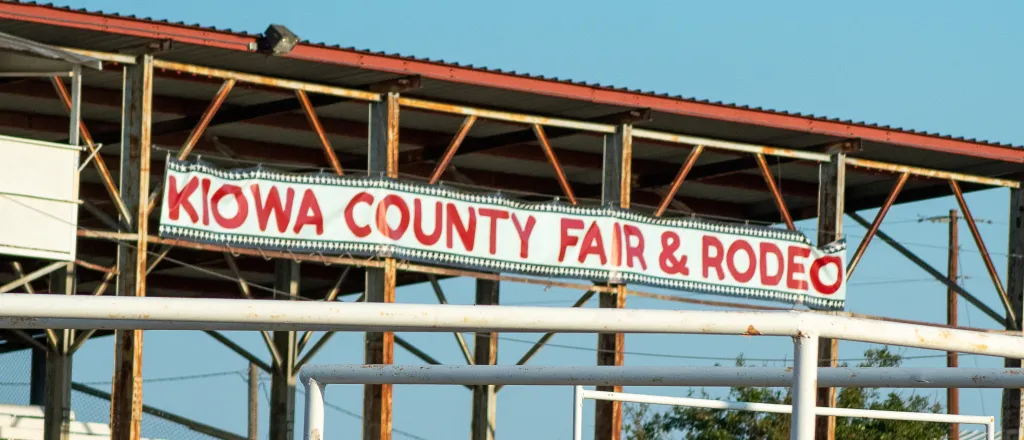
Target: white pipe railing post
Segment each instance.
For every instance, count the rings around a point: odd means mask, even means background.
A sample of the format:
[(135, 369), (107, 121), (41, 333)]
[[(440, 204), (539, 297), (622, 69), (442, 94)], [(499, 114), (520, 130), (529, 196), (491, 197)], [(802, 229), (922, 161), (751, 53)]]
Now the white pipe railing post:
[(306, 378), (304, 382), (306, 398), (305, 411), (305, 415), (304, 440), (323, 440), (324, 422), (324, 399), (325, 385), (312, 378)]
[(583, 404), (585, 393), (583, 386), (575, 386), (573, 389), (573, 397), (574, 401), (573, 410), (573, 440), (582, 440), (582, 420)]
[(794, 363), (794, 373), (792, 389), (793, 414), (791, 420), (791, 440), (812, 440), (814, 435), (817, 377), (818, 335), (801, 332), (793, 337), (795, 354)]
[(989, 440), (995, 440), (995, 433), (996, 429), (995, 427), (994, 420), (985, 425), (986, 435), (986, 439)]

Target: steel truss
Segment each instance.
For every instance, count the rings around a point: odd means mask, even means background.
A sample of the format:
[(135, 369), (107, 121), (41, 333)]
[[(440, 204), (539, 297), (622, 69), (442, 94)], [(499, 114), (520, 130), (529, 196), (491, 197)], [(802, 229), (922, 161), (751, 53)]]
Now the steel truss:
[[(157, 53), (137, 56), (72, 50), (125, 68), (126, 83), (123, 128), (95, 136), (79, 121), (81, 74), (74, 75), (70, 91), (59, 78), (51, 78), (58, 98), (75, 121), (68, 138), (75, 144), (83, 142), (89, 154), (84, 163), (95, 167), (117, 215), (115, 219), (90, 202), (84, 205), (108, 230), (80, 229), (79, 238), (118, 242), (118, 263), (111, 268), (80, 260), (75, 265), (104, 274), (94, 293), (101, 296), (115, 277), (120, 295), (144, 296), (147, 276), (176, 249), (219, 252), (237, 280), (237, 289), (246, 299), (255, 297), (233, 258), (242, 255), (281, 260), (285, 263), (337, 264), (368, 269), (364, 300), (371, 302), (394, 303), (397, 273), (414, 272), (434, 277), (467, 276), (494, 282), (506, 281), (575, 288), (585, 293), (573, 307), (581, 307), (595, 295), (608, 313), (624, 308), (627, 295), (656, 296), (624, 286), (558, 282), (413, 264), (389, 259), (363, 259), (228, 247), (149, 236), (147, 220), (159, 201), (160, 187), (150, 188), (149, 161), (153, 139), (188, 130), (175, 157), (185, 160), (193, 154), (209, 127), (286, 111), (300, 110), (320, 142), (323, 157), (337, 175), (366, 169), (368, 173), (407, 178), (399, 169), (433, 161), (437, 162), (421, 177), (434, 185), (447, 177), (471, 184), (475, 182), (450, 164), (456, 156), (487, 151), (493, 147), (466, 137), (476, 122), (482, 119), (523, 125), (525, 129), (493, 144), (536, 141), (553, 170), (559, 193), (573, 204), (600, 197), (600, 203), (624, 208), (649, 207), (660, 217), (683, 203), (676, 196), (703, 152), (711, 150), (752, 158), (779, 213), (780, 221), (793, 230), (793, 218), (765, 158), (815, 165), (822, 170), (819, 188), (819, 245), (842, 238), (842, 216), (846, 214), (869, 229), (850, 261), (847, 276), (851, 276), (874, 236), (879, 237), (1012, 332), (1020, 330), (1024, 259), (1011, 259), (1010, 280), (1002, 284), (961, 192), (960, 183), (1010, 188), (1016, 205), (1021, 205), (1020, 182), (849, 157), (856, 139), (810, 152), (635, 128), (633, 124), (651, 117), (642, 109), (585, 121), (545, 117), (402, 97), (401, 93), (419, 87), (418, 76), (372, 85), (363, 90), (296, 81), (162, 60)], [(879, 225), (911, 176), (948, 181), (981, 253), (1004, 310), (993, 310), (882, 232)], [(136, 438), (142, 398), (136, 383), (141, 380), (142, 333), (136, 327), (119, 329), (112, 423), (115, 438)], [(203, 112), (154, 124), (152, 100), (154, 69), (219, 79), (220, 87)], [(285, 387), (294, 386), (295, 371), (310, 360), (332, 337), (329, 331), (304, 352), (313, 334), (296, 335), (291, 328), (271, 335), (271, 327), (261, 327), (271, 360), (268, 364), (209, 328), (211, 336), (276, 377)], [(370, 111), (366, 168), (333, 150), (329, 129), (316, 113), (316, 107), (346, 101), (367, 103)], [(598, 189), (573, 187), (549, 141), (553, 138), (578, 132), (604, 136), (603, 184)], [(404, 110), (465, 116), (455, 136), (446, 144), (409, 153), (399, 152), (399, 114)], [(872, 223), (843, 208), (845, 173), (866, 171), (898, 175), (894, 188)], [(633, 176), (632, 142), (635, 138), (688, 148), (688, 154), (677, 174)], [(391, 392), (388, 384), (367, 385), (364, 429), (375, 439), (390, 439)], [(396, 342), (430, 364), (433, 358), (385, 330), (367, 333), (366, 363), (391, 364)], [(222, 108), (231, 91), (241, 84), (286, 91), (293, 97), (249, 108)], [(596, 420), (600, 439), (618, 439), (621, 423), (621, 405), (602, 401)], [(598, 333), (599, 365), (621, 365), (624, 342), (621, 332)], [(0, 287), (0, 293), (22, 287), (31, 294), (31, 282), (63, 268), (53, 264), (25, 274), (19, 268), (18, 279)], [(494, 420), (494, 390), (474, 390), (474, 420)], [(116, 182), (101, 153), (103, 143), (122, 143), (121, 182)], [(837, 347), (833, 337), (823, 333), (819, 353), (803, 359), (823, 359), (821, 366), (834, 366)], [(472, 354), (461, 334), (455, 337), (468, 364), (496, 362), (486, 349)], [(289, 423), (292, 405), (284, 400), (271, 408), (274, 427)], [(287, 282), (282, 278), (274, 290), (294, 299), (301, 293), (297, 274)], [(1020, 222), (1011, 222), (1011, 255), (1024, 253)], [(69, 339), (68, 357), (101, 327), (95, 325)], [(516, 364), (525, 365), (558, 330), (550, 330)], [(493, 423), (474, 423), (474, 440), (493, 437)], [(834, 390), (823, 388), (817, 395), (818, 406), (834, 406)], [(726, 307), (751, 307), (728, 302), (672, 299)], [(480, 331), (476, 343), (496, 344), (495, 335)], [(641, 192), (667, 186), (667, 191), (655, 197), (641, 197)], [(334, 302), (345, 275), (324, 298)], [(479, 297), (483, 304), (498, 304), (497, 295)], [(435, 277), (432, 281), (440, 302), (446, 302)], [(59, 342), (57, 331), (50, 330), (47, 344)], [(830, 435), (831, 426), (819, 425), (819, 434)], [(272, 429), (276, 438), (286, 438), (285, 429)], [(1013, 391), (1007, 391), (1008, 401), (1014, 403)], [(24, 340), (39, 341), (19, 332)], [(1008, 361), (1008, 366), (1019, 366), (1019, 361)], [(1019, 411), (1019, 401), (1009, 411)]]

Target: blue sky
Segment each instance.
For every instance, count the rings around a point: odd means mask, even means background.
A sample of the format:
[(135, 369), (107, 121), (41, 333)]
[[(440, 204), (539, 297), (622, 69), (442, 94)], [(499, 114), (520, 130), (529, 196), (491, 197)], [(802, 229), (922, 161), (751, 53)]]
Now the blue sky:
[[(1018, 121), (1024, 90), (1018, 85), (1024, 32), (1014, 20), (1024, 12), (1024, 5), (1012, 2), (868, 1), (827, 4), (815, 2), (693, 2), (655, 1), (574, 3), (527, 0), (500, 3), (461, 1), (332, 2), (320, 0), (281, 2), (250, 0), (150, 2), (82, 0), (62, 4), (261, 33), (270, 22), (285, 24), (305, 39), (557, 77), (871, 122), (1024, 145), (1024, 129)], [(848, 311), (938, 322), (945, 321), (945, 289), (881, 242), (874, 242), (850, 284)], [(144, 394), (146, 403), (240, 433), (245, 433), (245, 384), (237, 377), (146, 383)], [(464, 388), (399, 386), (395, 392), (395, 428), (429, 440), (468, 437), (470, 394)], [(497, 428), (502, 438), (565, 439), (570, 428), (571, 392), (569, 388), (509, 387), (499, 394)], [(151, 378), (245, 369), (245, 362), (202, 333), (147, 332), (144, 374)], [(628, 352), (732, 358), (741, 353), (750, 358), (792, 359), (791, 342), (778, 338), (700, 337), (639, 335), (626, 337)], [(946, 225), (915, 222), (919, 216), (942, 215), (955, 206), (952, 197), (894, 207), (883, 228), (936, 267), (945, 268)], [(976, 217), (993, 221), (980, 226), (1000, 273), (1005, 274), (1008, 191), (996, 189), (967, 196)], [(110, 381), (113, 356), (112, 339), (90, 341), (76, 357), (75, 381)], [(1001, 307), (967, 230), (962, 227), (965, 286), (997, 310)], [(581, 292), (506, 284), (501, 293), (503, 303), (558, 301), (549, 305), (570, 305)], [(362, 355), (362, 334), (337, 335), (316, 360), (321, 363), (360, 363)], [(461, 363), (458, 349), (450, 334), (403, 334), (443, 362)], [(999, 416), (999, 392), (966, 390), (962, 393), (961, 412)], [(548, 346), (533, 360), (537, 364), (594, 364), (595, 352)], [(361, 409), (359, 386), (331, 386), (326, 399), (357, 414)], [(712, 365), (712, 361), (633, 355), (625, 357), (629, 365)], [(443, 282), (452, 302), (472, 302), (472, 281), (463, 279)], [(328, 433), (359, 433), (359, 421), (335, 411), (327, 423)], [(500, 342), (499, 363), (513, 363), (530, 345), (505, 338)], [(425, 288), (399, 289), (399, 302), (431, 302), (433, 297)], [(593, 348), (594, 335), (558, 335), (552, 343)], [(980, 312), (964, 308), (961, 300), (961, 323), (994, 328)], [(632, 308), (678, 308), (685, 305), (630, 297)], [(257, 334), (232, 334), (239, 343), (266, 356)], [(971, 356), (962, 358), (961, 366), (998, 367), (1001, 360)], [(859, 358), (866, 345), (842, 343), (841, 358)], [(944, 366), (944, 358), (907, 360), (910, 366)], [(865, 232), (847, 219), (847, 236), (855, 244)], [(419, 364), (418, 360), (397, 347), (397, 363)], [(639, 391), (674, 395), (686, 392), (681, 389), (648, 389)], [(266, 437), (266, 400), (261, 403), (261, 437)], [(905, 349), (906, 355), (933, 355), (937, 352)], [(799, 224), (813, 237), (813, 221)], [(918, 390), (944, 400), (942, 391)], [(505, 335), (515, 339), (535, 339), (529, 335)], [(586, 421), (592, 420), (592, 405), (587, 405)], [(302, 424), (301, 402), (295, 425)]]

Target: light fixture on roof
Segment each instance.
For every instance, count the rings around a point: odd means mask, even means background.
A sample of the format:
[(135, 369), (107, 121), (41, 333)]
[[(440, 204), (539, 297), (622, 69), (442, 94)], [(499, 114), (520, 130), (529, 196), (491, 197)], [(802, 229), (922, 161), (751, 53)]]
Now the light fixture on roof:
[(281, 55), (290, 52), (299, 41), (298, 37), (285, 26), (276, 24), (271, 24), (257, 42), (257, 51), (275, 55)]

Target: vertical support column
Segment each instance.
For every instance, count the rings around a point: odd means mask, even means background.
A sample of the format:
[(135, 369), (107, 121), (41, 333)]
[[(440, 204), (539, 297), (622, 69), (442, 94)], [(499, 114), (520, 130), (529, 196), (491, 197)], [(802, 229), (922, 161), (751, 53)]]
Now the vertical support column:
[[(496, 427), (496, 385), (479, 385), (473, 387), (472, 394), (471, 440), (494, 440)], [(476, 333), (474, 345), (474, 365), (497, 365), (497, 359), (498, 333)], [(476, 279), (476, 305), (499, 305), (499, 281)]]
[(33, 348), (31, 356), (30, 387), (30, 394), (29, 401), (30, 405), (41, 406), (45, 405), (46, 360), (47, 352), (42, 350)]
[[(1008, 256), (1008, 262), (1006, 290), (1013, 310), (1018, 318), (1016, 323), (1018, 327), (1022, 324), (1024, 313), (1024, 256), (1024, 210), (1024, 189), (1010, 189)], [(1002, 439), (1009, 440), (1019, 440), (1024, 439), (1021, 429), (1023, 417), (1021, 401), (1022, 397), (1021, 389), (1004, 389), (1002, 397)], [(1022, 368), (1021, 359), (1005, 359), (1005, 368)], [(1007, 329), (1012, 329), (1011, 318), (1007, 317)]]
[[(137, 239), (132, 243), (122, 243), (118, 248), (117, 265), (118, 269), (117, 295), (143, 297), (146, 291), (145, 284), (147, 257), (148, 218), (146, 214), (149, 194), (153, 71), (153, 59), (151, 55), (140, 55), (135, 64), (125, 66), (125, 74), (121, 150), (120, 186), (121, 197), (133, 217), (122, 222), (130, 225), (130, 230), (124, 231), (137, 233)], [(142, 364), (143, 332), (139, 330), (117, 330), (115, 334), (115, 356), (111, 403), (111, 440), (138, 440), (140, 436), (142, 409)]]
[[(45, 393), (44, 404), (44, 440), (66, 440), (70, 438), (72, 355), (71, 348), (74, 338), (72, 330), (64, 329), (58, 329), (51, 332), (46, 356), (45, 369), (46, 377), (44, 389)], [(51, 294), (73, 295), (75, 291), (74, 265), (69, 263), (66, 268), (55, 271), (50, 276)]]
[[(843, 234), (842, 225), (842, 218), (844, 214), (845, 182), (845, 153), (836, 153), (831, 156), (831, 162), (820, 164), (819, 181), (818, 222), (818, 234), (817, 241), (819, 246), (823, 246), (842, 238)], [(817, 358), (819, 367), (836, 367), (838, 355), (838, 339), (822, 338), (818, 346)], [(818, 418), (815, 423), (815, 439), (822, 440), (835, 440), (836, 420), (834, 416)], [(820, 407), (835, 407), (836, 401), (836, 388), (819, 388), (817, 392), (816, 405)]]
[[(959, 246), (958, 241), (958, 211), (954, 209), (949, 212), (948, 278), (954, 283), (958, 282)], [(954, 327), (958, 326), (958, 293), (951, 288), (947, 288), (947, 324)], [(959, 414), (959, 388), (948, 388), (947, 393), (947, 414)], [(959, 431), (960, 427), (959, 423), (951, 423), (949, 427), (947, 440), (960, 440)], [(958, 368), (958, 352), (947, 352), (947, 368)]]
[(818, 369), (816, 359), (819, 349), (819, 339), (817, 335), (802, 333), (793, 338), (795, 347), (794, 368), (792, 391), (792, 411), (790, 436), (791, 440), (811, 440), (815, 434), (816, 392)]
[[(615, 206), (622, 209), (629, 209), (632, 182), (631, 169), (632, 141), (632, 125), (624, 124), (619, 126), (614, 134), (606, 135), (604, 139), (602, 193), (602, 203), (606, 206)], [(617, 401), (595, 400), (595, 440), (617, 440), (621, 439), (622, 423), (622, 403)], [(625, 335), (621, 333), (614, 334), (598, 334), (597, 365), (602, 366), (623, 366), (624, 350)], [(599, 308), (625, 308), (626, 298), (626, 285), (618, 284), (615, 293), (599, 293)], [(603, 387), (599, 386), (597, 391), (622, 392), (622, 386)]]
[[(270, 414), (270, 440), (290, 440), (294, 438), (295, 395), (296, 391), (296, 373), (295, 368), (297, 353), (297, 331), (274, 331), (273, 336), (273, 343), (280, 356), (280, 363), (275, 360), (272, 370), (271, 379)], [(299, 294), (300, 267), (298, 262), (287, 260), (275, 260), (275, 289), (292, 295), (292, 299)]]
[[(390, 178), (398, 178), (398, 138), (399, 110), (397, 93), (387, 93), (381, 101), (371, 103), (369, 112), (368, 172), (372, 176), (382, 176)], [(363, 440), (390, 440), (392, 431), (392, 384), (364, 385), (363, 420)], [(366, 268), (365, 296), (368, 302), (393, 303), (395, 299), (396, 277), (396, 261), (392, 258), (383, 258), (384, 268)], [(394, 359), (394, 334), (390, 332), (368, 332), (365, 336), (365, 364), (392, 364)]]

